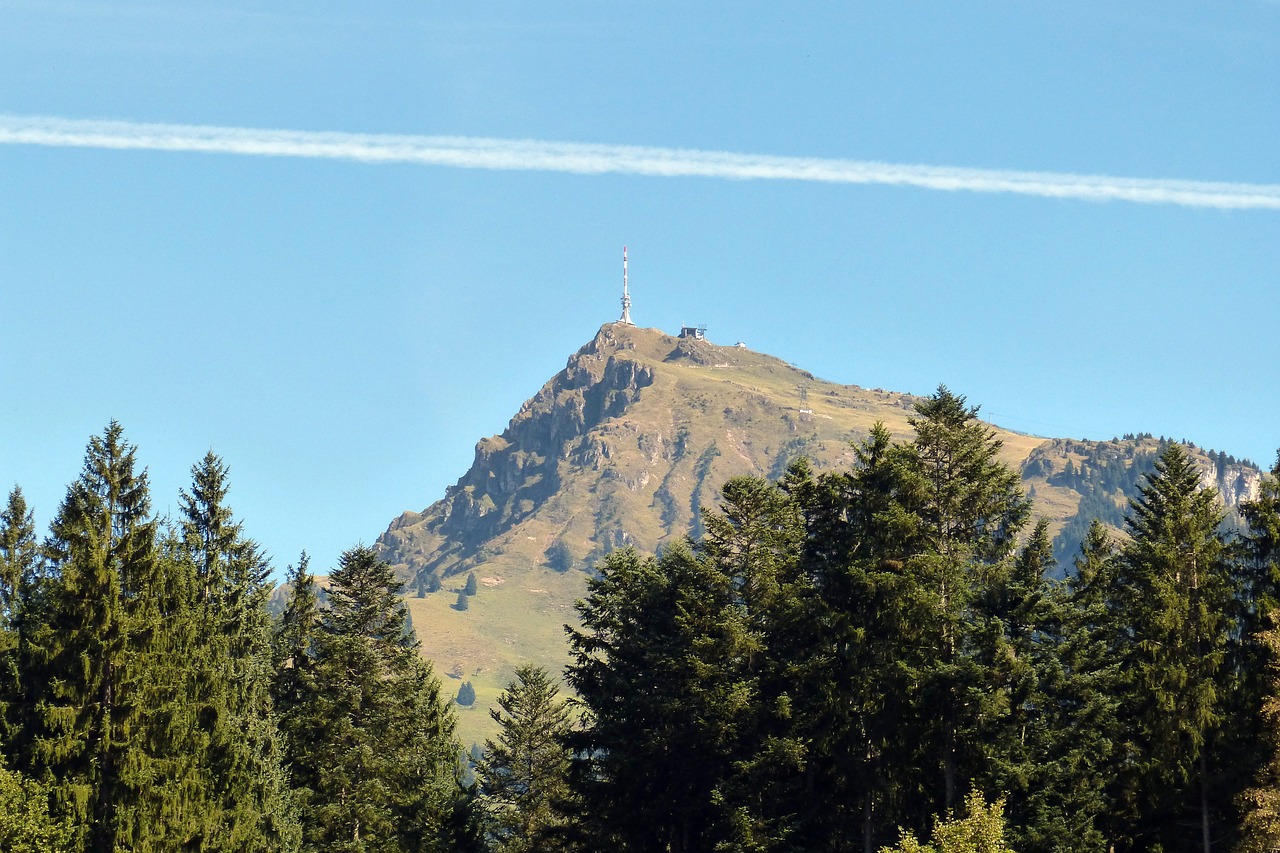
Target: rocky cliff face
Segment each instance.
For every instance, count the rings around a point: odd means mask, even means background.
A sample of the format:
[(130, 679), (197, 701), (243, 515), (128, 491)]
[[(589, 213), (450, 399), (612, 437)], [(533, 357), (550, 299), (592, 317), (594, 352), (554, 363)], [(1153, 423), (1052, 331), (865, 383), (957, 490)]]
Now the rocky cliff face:
[(569, 358), (567, 366), (521, 407), (503, 434), (479, 440), (471, 469), (436, 503), (421, 513), (406, 513), (396, 520), (378, 542), (386, 559), (414, 574), (422, 571), (446, 573), (482, 553), (485, 544), (530, 517), (562, 488), (562, 468), (598, 470), (609, 460), (610, 448), (591, 433), (606, 420), (622, 416), (640, 397), (642, 390), (653, 383), (653, 368), (626, 355), (635, 345), (615, 338), (611, 326), (605, 326), (594, 339)]
[[(586, 593), (586, 569), (612, 548), (630, 544), (650, 554), (667, 542), (700, 531), (702, 509), (716, 507), (720, 485), (736, 474), (779, 477), (789, 462), (803, 454), (819, 469), (847, 467), (853, 458), (850, 442), (862, 441), (877, 420), (898, 438), (910, 439), (914, 397), (888, 391), (828, 383), (775, 358), (743, 348), (669, 336), (655, 330), (607, 324), (518, 411), (502, 434), (479, 441), (471, 468), (431, 507), (399, 516), (377, 541), (382, 553), (416, 592), (406, 600), (426, 654), (443, 674), (468, 677), (480, 695), (472, 715), (460, 710), (460, 729), (469, 741), (495, 735), (484, 709), (494, 701), (521, 663), (534, 662), (557, 672), (565, 658), (563, 625), (574, 620), (573, 602)], [(1020, 468), (1038, 514), (1050, 520), (1064, 564), (1072, 558), (1089, 517), (1104, 512), (1112, 524), (1121, 525), (1125, 501), (1159, 448), (1150, 437), (1110, 442), (1051, 440), (996, 429), (1005, 463)], [(1205, 477), (1232, 506), (1257, 492), (1260, 473), (1219, 454), (1198, 454)], [(467, 571), (475, 571), (479, 592), (464, 612), (454, 607)]]
[[(913, 398), (885, 391), (827, 383), (772, 357), (740, 347), (721, 347), (704, 340), (678, 339), (653, 330), (606, 324), (519, 411), (502, 434), (479, 441), (471, 468), (430, 508), (401, 515), (377, 541), (384, 556), (410, 581), (427, 582), (484, 565), (565, 570), (587, 566), (611, 549), (630, 544), (651, 552), (664, 543), (700, 531), (702, 508), (715, 505), (718, 488), (733, 475), (779, 476), (792, 459), (804, 454), (820, 469), (850, 464), (852, 443), (861, 440), (877, 419), (899, 436), (909, 437)], [(1088, 518), (1097, 517), (1119, 529), (1126, 504), (1161, 446), (1149, 436), (1107, 442), (1042, 439), (998, 430), (1007, 463), (1020, 467), (1038, 513), (1052, 521), (1060, 558), (1069, 561)], [(1193, 448), (1205, 479), (1231, 508), (1256, 495), (1262, 474), (1254, 467)]]
[[(1124, 520), (1130, 500), (1138, 498), (1140, 488), (1167, 442), (1148, 435), (1109, 441), (1050, 439), (1032, 451), (1021, 467), (1024, 486), (1035, 502), (1037, 512), (1058, 520), (1054, 550), (1061, 569), (1075, 559), (1090, 522), (1096, 518), (1123, 536)], [(1239, 504), (1257, 498), (1263, 473), (1250, 463), (1237, 461), (1223, 454), (1187, 445), (1187, 451), (1200, 472), (1201, 486), (1215, 489), (1228, 512), (1229, 521), (1234, 522)]]
[(676, 338), (651, 330), (609, 324), (521, 407), (503, 434), (480, 440), (470, 470), (431, 507), (398, 517), (377, 542), (383, 554), (407, 579), (437, 579), (491, 562), (566, 569), (584, 566), (614, 547), (630, 543), (648, 551), (699, 528), (702, 507), (714, 504), (718, 487), (734, 474), (778, 475), (792, 458), (804, 454), (820, 466), (849, 463), (851, 441), (860, 440), (876, 419), (905, 435), (913, 398), (889, 392), (826, 383), (779, 360), (741, 347), (719, 347), (707, 341)]

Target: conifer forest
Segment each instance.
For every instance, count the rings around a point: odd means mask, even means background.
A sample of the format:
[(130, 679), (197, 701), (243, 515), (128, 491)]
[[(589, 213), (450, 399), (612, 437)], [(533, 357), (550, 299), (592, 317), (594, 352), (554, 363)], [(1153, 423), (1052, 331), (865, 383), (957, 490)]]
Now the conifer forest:
[[(845, 470), (817, 471), (801, 457), (776, 480), (740, 476), (723, 484), (719, 506), (704, 509), (696, 535), (653, 554), (617, 548), (596, 565), (568, 635), (569, 660), (562, 671), (523, 665), (491, 711), (500, 734), (482, 745), (459, 742), (454, 703), (420, 652), (400, 581), (376, 550), (359, 544), (316, 573), (304, 553), (282, 573), (287, 583), (274, 608), (275, 569), (232, 511), (228, 465), (211, 452), (195, 464), (173, 517), (157, 516), (139, 452), (115, 421), (89, 440), (81, 471), (43, 532), (17, 486), (0, 512), (0, 851), (39, 853), (581, 851), (688, 853), (790, 851), (1270, 851), (1280, 846), (1280, 463), (1233, 523), (1180, 444), (1167, 443), (1124, 512), (1119, 535), (1095, 519), (1077, 553), (1055, 559), (1049, 527), (998, 454), (999, 442), (963, 397), (944, 389), (916, 403), (908, 439), (874, 427)], [(472, 574), (457, 607), (477, 592)]]

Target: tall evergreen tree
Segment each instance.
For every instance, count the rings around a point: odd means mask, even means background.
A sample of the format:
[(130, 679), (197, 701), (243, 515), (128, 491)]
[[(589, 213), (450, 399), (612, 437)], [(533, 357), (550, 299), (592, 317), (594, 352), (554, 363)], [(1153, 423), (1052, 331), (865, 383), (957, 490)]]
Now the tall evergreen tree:
[(1241, 703), (1246, 710), (1257, 708), (1258, 714), (1245, 716), (1245, 725), (1232, 726), (1233, 762), (1248, 765), (1248, 759), (1255, 756), (1257, 742), (1267, 743), (1271, 748), (1267, 763), (1258, 770), (1258, 776), (1242, 801), (1245, 809), (1243, 851), (1261, 851), (1280, 846), (1280, 628), (1275, 621), (1280, 611), (1280, 453), (1274, 465), (1262, 482), (1257, 497), (1240, 507), (1246, 528), (1236, 561), (1240, 590), (1242, 594), (1240, 648), (1235, 664), (1240, 685)]
[(910, 448), (915, 478), (914, 510), (923, 546), (908, 559), (907, 569), (920, 583), (922, 611), (919, 616), (933, 651), (934, 662), (923, 675), (924, 715), (934, 722), (942, 774), (941, 808), (929, 808), (930, 812), (958, 807), (961, 780), (982, 773), (983, 747), (977, 738), (985, 677), (974, 655), (974, 624), (970, 618), (975, 601), (984, 586), (1000, 573), (997, 567), (1009, 557), (1029, 513), (1029, 504), (1018, 486), (1018, 476), (997, 458), (1001, 445), (990, 428), (977, 421), (977, 408), (968, 407), (964, 398), (941, 386), (933, 396), (917, 404), (911, 423), (917, 435)]
[(1280, 848), (1280, 627), (1274, 614), (1270, 628), (1261, 635), (1260, 640), (1269, 653), (1267, 672), (1270, 689), (1263, 708), (1264, 728), (1264, 742), (1268, 749), (1268, 759), (1253, 786), (1244, 792), (1242, 799), (1243, 812), (1242, 837), (1238, 853), (1268, 853)]
[(272, 697), (284, 743), (286, 765), (290, 767), (290, 785), (303, 815), (309, 807), (316, 788), (317, 763), (309, 758), (317, 751), (324, 724), (313, 717), (320, 688), (316, 672), (316, 640), (321, 622), (316, 580), (309, 570), (309, 557), (304, 550), (296, 564), (289, 566), (286, 573), (287, 600), (273, 637), (273, 666)]
[(184, 577), (180, 566), (161, 550), (157, 523), (151, 518), (146, 472), (135, 472), (136, 448), (126, 442), (119, 423), (111, 422), (102, 435), (91, 438), (80, 477), (71, 487), (54, 521), (46, 548), (52, 576), (24, 600), (19, 655), (23, 701), (18, 713), (18, 764), (42, 782), (52, 784), (57, 811), (71, 815), (80, 832), (78, 842), (89, 850), (163, 850), (183, 846), (199, 835), (199, 813), (192, 805), (193, 764), (182, 726), (173, 724), (184, 716), (178, 673), (185, 654)]
[(0, 513), (0, 751), (12, 739), (11, 716), (21, 693), (18, 671), (18, 645), (20, 630), (19, 622), (25, 586), (34, 583), (39, 558), (32, 512), (28, 507), (20, 488), (16, 487), (10, 493), (6, 506)]
[(515, 679), (499, 697), (498, 708), (489, 711), (499, 728), (497, 740), (486, 740), (485, 751), (477, 769), (483, 825), (491, 848), (502, 853), (536, 853), (563, 850), (570, 793), (567, 781), (571, 754), (564, 743), (572, 724), (570, 707), (559, 696), (559, 688), (542, 668), (525, 665), (516, 669)]
[(758, 831), (754, 821), (725, 790), (726, 780), (731, 780), (743, 722), (749, 715), (753, 691), (733, 662), (741, 659), (743, 626), (732, 598), (731, 579), (682, 546), (668, 548), (659, 559), (642, 558), (629, 548), (608, 555), (579, 608), (583, 628), (569, 630), (571, 660), (566, 676), (585, 707), (587, 725), (570, 739), (575, 755), (572, 779), (583, 806), (578, 823), (595, 847), (623, 850), (664, 850), (682, 853), (733, 843)]
[(1117, 714), (1122, 638), (1114, 632), (1107, 605), (1112, 585), (1111, 571), (1114, 548), (1103, 526), (1095, 520), (1088, 530), (1068, 584), (1048, 588), (1052, 619), (1047, 620), (1036, 660), (1039, 712), (1030, 754), (1029, 788), (1019, 800), (1020, 824), (1015, 823), (1012, 834), (1017, 837), (1020, 851), (1088, 851), (1105, 849), (1132, 824), (1134, 814), (1123, 811), (1114, 786), (1117, 768), (1124, 759), (1117, 746), (1121, 739)]
[[(1213, 758), (1228, 706), (1230, 682), (1226, 664), (1233, 626), (1230, 622), (1234, 592), (1220, 525), (1224, 514), (1213, 490), (1200, 487), (1200, 475), (1180, 444), (1170, 444), (1160, 456), (1125, 521), (1131, 538), (1117, 561), (1115, 584), (1117, 616), (1131, 638), (1125, 654), (1126, 712), (1131, 721), (1138, 774), (1133, 781), (1141, 793), (1147, 836), (1136, 840), (1149, 847), (1160, 843), (1167, 849), (1212, 849), (1215, 822), (1230, 813), (1236, 791), (1218, 786), (1220, 769)], [(1198, 843), (1192, 845), (1179, 828), (1188, 812), (1199, 824)]]
[(155, 526), (150, 520), (146, 476), (134, 472), (135, 450), (124, 442), (121, 427), (112, 421), (102, 437), (92, 437), (80, 479), (72, 485), (52, 526), (53, 536), (47, 547), (56, 577), (43, 620), (25, 623), (20, 656), (25, 697), (20, 717), (22, 764), (47, 782), (56, 782), (55, 801), (60, 810), (72, 814), (90, 850), (114, 848), (121, 772), (135, 708), (122, 695), (131, 643), (122, 587), (134, 585), (156, 559)]
[(402, 586), (370, 547), (358, 546), (343, 553), (329, 584), (329, 606), (319, 613), (319, 626), (311, 634), (314, 615), (307, 583), (296, 584), (279, 646), (291, 654), (277, 681), (277, 695), (285, 696), (284, 721), (288, 734), (307, 733), (289, 740), (290, 762), (305, 790), (303, 830), (305, 849), (331, 851), (386, 851), (453, 850), (465, 840), (450, 835), (462, 793), (457, 781), (458, 746), (453, 737), (454, 720), (441, 700), (438, 680), (420, 656), (401, 600)]
[(775, 644), (785, 655), (780, 665), (795, 671), (797, 712), (793, 716), (797, 740), (805, 745), (805, 780), (792, 797), (799, 801), (797, 838), (812, 849), (846, 849), (859, 834), (866, 852), (888, 842), (901, 822), (910, 779), (919, 767), (920, 732), (908, 711), (914, 676), (927, 661), (914, 639), (912, 579), (902, 570), (919, 521), (904, 509), (902, 489), (913, 481), (905, 474), (909, 458), (878, 423), (864, 443), (857, 447), (854, 470), (811, 477), (806, 463), (793, 466), (782, 483), (803, 511), (805, 529), (800, 574), (813, 585), (798, 611), (803, 630), (788, 625), (783, 634), (808, 638), (809, 649), (793, 641)]
[(300, 830), (283, 760), (283, 752), (271, 697), (272, 664), (271, 623), (267, 608), (269, 567), (257, 544), (245, 537), (227, 502), (227, 467), (210, 451), (192, 470), (191, 492), (181, 492), (178, 553), (188, 562), (194, 578), (191, 603), (198, 641), (192, 655), (188, 696), (201, 710), (195, 723), (202, 735), (203, 768), (209, 789), (210, 815), (204, 847), (213, 850), (258, 851), (293, 850), (300, 841)]

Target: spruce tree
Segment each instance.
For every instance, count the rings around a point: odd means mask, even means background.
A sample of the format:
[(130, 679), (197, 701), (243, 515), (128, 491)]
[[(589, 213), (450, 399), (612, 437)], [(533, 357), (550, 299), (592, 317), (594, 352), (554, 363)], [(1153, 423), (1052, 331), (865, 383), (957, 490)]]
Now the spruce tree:
[(1255, 785), (1244, 792), (1241, 803), (1243, 807), (1242, 836), (1239, 853), (1268, 853), (1280, 848), (1280, 624), (1275, 620), (1280, 613), (1273, 613), (1271, 627), (1258, 638), (1269, 653), (1267, 676), (1270, 687), (1262, 712), (1265, 732), (1263, 742), (1267, 748), (1267, 762), (1255, 780)]
[(0, 513), (0, 755), (12, 737), (12, 716), (22, 691), (18, 675), (18, 648), (22, 602), (25, 588), (36, 582), (35, 574), (38, 563), (38, 552), (32, 512), (28, 507), (20, 488), (16, 487), (10, 492), (6, 506)]
[(960, 782), (983, 771), (983, 746), (978, 735), (986, 675), (975, 655), (975, 625), (971, 618), (973, 607), (984, 586), (1000, 573), (999, 565), (1010, 556), (1030, 509), (1019, 487), (1017, 475), (997, 458), (1001, 445), (992, 430), (977, 420), (977, 409), (968, 407), (964, 398), (941, 386), (933, 396), (917, 404), (911, 423), (917, 435), (910, 446), (913, 483), (903, 484), (904, 505), (918, 520), (919, 541), (905, 567), (919, 584), (921, 608), (918, 617), (933, 650), (933, 662), (923, 674), (922, 712), (934, 727), (942, 775), (941, 808), (948, 809), (959, 806)]
[(1131, 638), (1125, 657), (1126, 711), (1132, 723), (1132, 740), (1137, 753), (1137, 785), (1149, 836), (1145, 843), (1175, 844), (1180, 837), (1176, 827), (1190, 815), (1199, 826), (1200, 846), (1207, 852), (1211, 848), (1215, 822), (1228, 813), (1235, 793), (1217, 786), (1215, 751), (1228, 706), (1229, 676), (1226, 664), (1233, 626), (1230, 621), (1234, 592), (1220, 525), (1224, 514), (1212, 489), (1201, 488), (1199, 473), (1180, 445), (1171, 443), (1161, 454), (1125, 521), (1131, 538), (1120, 553), (1115, 576), (1118, 616)]
[(133, 645), (124, 589), (136, 589), (139, 577), (149, 575), (156, 560), (156, 528), (149, 518), (150, 507), (145, 473), (134, 473), (135, 449), (125, 443), (120, 425), (112, 421), (102, 436), (91, 439), (80, 478), (72, 485), (52, 525), (53, 536), (46, 546), (54, 577), (39, 612), (28, 607), (19, 655), (25, 697), (20, 712), (20, 763), (41, 781), (54, 783), (54, 802), (59, 812), (70, 815), (82, 834), (81, 843), (93, 851), (115, 847), (125, 751), (139, 710), (125, 693)]
[(309, 759), (323, 730), (323, 722), (313, 717), (320, 688), (315, 671), (316, 638), (319, 631), (320, 615), (316, 582), (309, 570), (309, 557), (304, 550), (296, 564), (289, 566), (286, 573), (286, 584), (289, 590), (286, 603), (273, 637), (273, 666), (272, 699), (284, 740), (285, 760), (290, 769), (290, 784), (295, 799), (304, 814), (309, 805), (316, 786), (316, 764)]
[(978, 655), (991, 689), (984, 692), (980, 730), (991, 757), (980, 779), (983, 789), (1004, 791), (1016, 823), (1028, 821), (1028, 799), (1040, 791), (1041, 750), (1049, 736), (1044, 713), (1047, 702), (1041, 681), (1049, 676), (1046, 667), (1053, 667), (1058, 651), (1053, 641), (1062, 616), (1056, 607), (1058, 600), (1047, 586), (1046, 577), (1053, 560), (1047, 521), (1041, 520), (1005, 571), (997, 571), (975, 603), (975, 626)]
[(457, 781), (458, 745), (453, 737), (454, 721), (441, 699), (438, 680), (418, 653), (418, 643), (408, 628), (401, 585), (371, 548), (358, 546), (342, 553), (339, 567), (330, 577), (329, 606), (320, 612), (318, 629), (307, 638), (315, 607), (306, 601), (308, 583), (296, 584), (278, 648), (291, 652), (277, 679), (277, 695), (291, 695), (284, 712), (291, 762), (304, 789), (304, 848), (329, 851), (400, 850), (451, 850), (462, 840), (452, 835), (462, 794)]
[(23, 688), (15, 749), (19, 765), (42, 783), (51, 784), (57, 813), (71, 815), (79, 834), (78, 843), (90, 850), (164, 850), (186, 845), (199, 836), (201, 817), (186, 726), (173, 722), (184, 718), (182, 665), (188, 655), (189, 621), (184, 605), (187, 581), (179, 564), (160, 548), (157, 523), (151, 518), (146, 472), (135, 472), (136, 448), (126, 443), (119, 423), (111, 422), (102, 435), (91, 438), (80, 477), (71, 487), (54, 521), (46, 547), (51, 574), (24, 599), (18, 659)]
[[(732, 829), (732, 844), (761, 848), (795, 838), (796, 828), (810, 816), (808, 805), (795, 795), (805, 784), (804, 740), (812, 733), (796, 724), (815, 710), (821, 694), (812, 692), (811, 664), (825, 651), (825, 641), (811, 614), (814, 598), (811, 580), (801, 572), (806, 529), (801, 506), (785, 487), (757, 478), (737, 476), (723, 485), (718, 512), (704, 511), (704, 535), (696, 550), (718, 588), (722, 584), (730, 595), (719, 626), (728, 658), (712, 671), (727, 690), (751, 695), (731, 726), (722, 724), (732, 769), (718, 782), (716, 793)], [(793, 481), (805, 476), (798, 470), (789, 475)]]
[(227, 502), (227, 467), (210, 451), (192, 470), (192, 491), (180, 493), (179, 552), (189, 564), (194, 578), (192, 601), (199, 642), (193, 654), (189, 696), (201, 708), (205, 751), (204, 770), (210, 790), (210, 817), (205, 849), (248, 851), (293, 850), (300, 840), (300, 830), (283, 760), (284, 756), (271, 695), (272, 672), (271, 623), (267, 608), (269, 566), (256, 543), (245, 537)]
[(612, 552), (600, 567), (600, 576), (589, 581), (588, 597), (579, 605), (582, 629), (569, 629), (571, 657), (566, 677), (584, 705), (588, 725), (572, 734), (574, 790), (583, 807), (575, 822), (594, 849), (663, 849), (693, 851), (732, 843), (755, 830), (749, 813), (744, 815), (734, 797), (725, 797), (724, 783), (733, 778), (742, 725), (750, 719), (751, 689), (732, 662), (742, 659), (743, 626), (732, 598), (732, 580), (683, 546), (667, 548), (659, 559), (643, 558), (630, 548)]
[(1047, 591), (1056, 618), (1045, 627), (1037, 658), (1039, 720), (1033, 732), (1029, 789), (1019, 800), (1020, 825), (1016, 822), (1013, 833), (1024, 851), (1089, 851), (1103, 849), (1124, 836), (1135, 818), (1123, 809), (1115, 786), (1118, 769), (1125, 757), (1118, 747), (1121, 737), (1118, 715), (1123, 638), (1115, 632), (1108, 608), (1114, 548), (1103, 526), (1095, 520), (1088, 530), (1068, 584), (1051, 586)]
[(527, 665), (516, 668), (515, 679), (498, 698), (498, 708), (489, 711), (500, 730), (496, 740), (486, 740), (484, 755), (476, 769), (480, 795), (479, 804), (486, 838), (492, 849), (506, 853), (541, 853), (566, 849), (563, 836), (567, 826), (566, 812), (570, 795), (568, 780), (570, 753), (564, 742), (571, 728), (571, 713), (557, 686), (544, 669)]
[(1280, 844), (1280, 628), (1275, 621), (1280, 613), (1280, 453), (1274, 465), (1262, 482), (1257, 497), (1239, 507), (1246, 527), (1235, 562), (1242, 601), (1240, 648), (1235, 660), (1243, 710), (1258, 710), (1244, 717), (1244, 724), (1232, 726), (1233, 763), (1247, 766), (1256, 756), (1256, 744), (1261, 741), (1270, 747), (1267, 763), (1259, 769), (1242, 801), (1245, 811), (1243, 851), (1266, 850)]

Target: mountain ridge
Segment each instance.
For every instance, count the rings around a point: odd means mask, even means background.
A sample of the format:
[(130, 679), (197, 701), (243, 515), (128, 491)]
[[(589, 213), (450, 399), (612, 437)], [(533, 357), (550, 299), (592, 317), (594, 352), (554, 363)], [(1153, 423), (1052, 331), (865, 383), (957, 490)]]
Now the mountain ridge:
[[(854, 446), (879, 421), (898, 439), (910, 439), (916, 396), (829, 382), (780, 359), (746, 348), (613, 323), (604, 325), (519, 410), (501, 434), (480, 439), (470, 468), (439, 500), (420, 511), (400, 514), (376, 541), (381, 554), (410, 586), (409, 607), (425, 653), (445, 675), (472, 682), (478, 701), (460, 714), (462, 736), (479, 739), (490, 730), (484, 710), (521, 663), (533, 661), (557, 672), (566, 655), (562, 625), (575, 620), (573, 602), (584, 594), (587, 572), (609, 549), (629, 545), (650, 553), (677, 539), (701, 533), (701, 510), (715, 507), (722, 483), (739, 473), (776, 478), (795, 457), (807, 456), (819, 471), (851, 466)], [(1083, 511), (1100, 509), (1114, 525), (1146, 465), (1162, 446), (1154, 437), (1093, 441), (1033, 436), (989, 425), (1001, 443), (1000, 458), (1020, 474), (1037, 513), (1050, 521), (1052, 533), (1079, 537)], [(1232, 505), (1257, 493), (1258, 469), (1195, 450), (1206, 483), (1218, 487)], [(476, 573), (479, 590), (463, 611), (456, 608), (464, 574)], [(1072, 557), (1072, 540), (1059, 540), (1058, 553)]]

